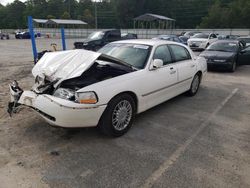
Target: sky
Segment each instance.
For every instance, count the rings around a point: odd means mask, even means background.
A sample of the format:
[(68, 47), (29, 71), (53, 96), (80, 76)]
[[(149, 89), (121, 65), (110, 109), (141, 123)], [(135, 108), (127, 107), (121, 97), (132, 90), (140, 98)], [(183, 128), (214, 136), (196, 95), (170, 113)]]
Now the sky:
[[(0, 0), (0, 3), (3, 5), (7, 5), (5, 4), (10, 3), (14, 1), (15, 0)], [(25, 2), (27, 0), (21, 0), (19, 1)]]

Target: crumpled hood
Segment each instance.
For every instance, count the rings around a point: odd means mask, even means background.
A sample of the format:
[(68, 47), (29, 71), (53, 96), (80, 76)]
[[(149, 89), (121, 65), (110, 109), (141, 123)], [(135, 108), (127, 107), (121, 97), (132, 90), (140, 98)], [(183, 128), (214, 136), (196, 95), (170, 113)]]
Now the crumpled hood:
[(80, 76), (80, 75), (90, 67), (101, 54), (99, 53), (81, 49), (77, 50), (72, 50), (56, 52), (49, 52), (45, 53), (43, 57), (39, 60), (32, 70), (32, 73), (35, 78), (38, 75), (44, 75), (51, 81), (57, 80), (59, 79), (63, 80), (72, 78)]

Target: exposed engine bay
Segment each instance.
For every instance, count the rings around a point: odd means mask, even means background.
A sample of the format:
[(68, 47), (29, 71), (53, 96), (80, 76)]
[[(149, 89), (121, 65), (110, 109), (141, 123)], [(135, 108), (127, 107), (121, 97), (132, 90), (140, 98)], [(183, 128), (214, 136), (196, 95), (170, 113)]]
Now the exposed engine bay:
[(90, 68), (79, 77), (78, 77), (63, 81), (60, 85), (60, 87), (65, 88), (76, 90), (101, 81), (119, 76), (133, 71), (129, 68), (125, 67), (121, 65), (116, 65), (118, 64), (111, 63), (95, 62)]

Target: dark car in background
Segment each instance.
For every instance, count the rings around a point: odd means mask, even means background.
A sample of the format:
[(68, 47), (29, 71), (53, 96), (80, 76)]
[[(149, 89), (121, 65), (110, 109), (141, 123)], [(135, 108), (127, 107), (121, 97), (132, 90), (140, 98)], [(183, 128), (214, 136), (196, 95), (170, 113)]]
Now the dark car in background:
[(137, 34), (131, 33), (123, 33), (121, 34), (121, 38), (122, 40), (133, 39), (137, 39), (137, 37), (138, 39)]
[(4, 33), (0, 33), (0, 38), (1, 40), (8, 39), (6, 40), (10, 39), (9, 34)]
[(237, 35), (219, 35), (217, 36), (218, 40), (236, 40), (240, 37)]
[(96, 51), (107, 44), (111, 42), (121, 40), (121, 31), (118, 29), (111, 29), (113, 30), (109, 30), (97, 31), (90, 34), (87, 39), (82, 40), (84, 41), (75, 42), (74, 45), (75, 49), (84, 49), (94, 51)]
[(183, 41), (183, 44), (187, 45), (187, 42), (189, 38), (184, 36), (179, 36), (179, 39)]
[(176, 35), (160, 35), (151, 39), (158, 39), (163, 40), (172, 41), (184, 44), (186, 43)]
[(245, 64), (248, 64), (248, 62), (250, 58), (250, 48), (244, 48), (244, 46), (240, 41), (234, 40), (218, 40), (212, 44), (204, 51), (199, 55), (203, 57), (207, 60), (208, 69), (225, 69), (230, 71), (233, 72), (235, 71), (237, 66)]
[(239, 37), (238, 40), (244, 43), (245, 46), (249, 46), (250, 44), (250, 36), (245, 36), (247, 37)]
[[(30, 39), (31, 37), (30, 33), (28, 31), (24, 32), (19, 32), (21, 31), (15, 33), (15, 38), (18, 39)], [(37, 35), (37, 34), (34, 34), (36, 39)]]

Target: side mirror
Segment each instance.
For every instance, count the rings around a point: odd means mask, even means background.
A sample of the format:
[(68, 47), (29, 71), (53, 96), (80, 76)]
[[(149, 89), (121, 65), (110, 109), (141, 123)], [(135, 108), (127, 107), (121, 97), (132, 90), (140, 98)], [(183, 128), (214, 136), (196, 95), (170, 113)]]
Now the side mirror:
[(160, 59), (155, 59), (153, 60), (152, 69), (154, 70), (159, 68), (163, 66), (163, 61)]

